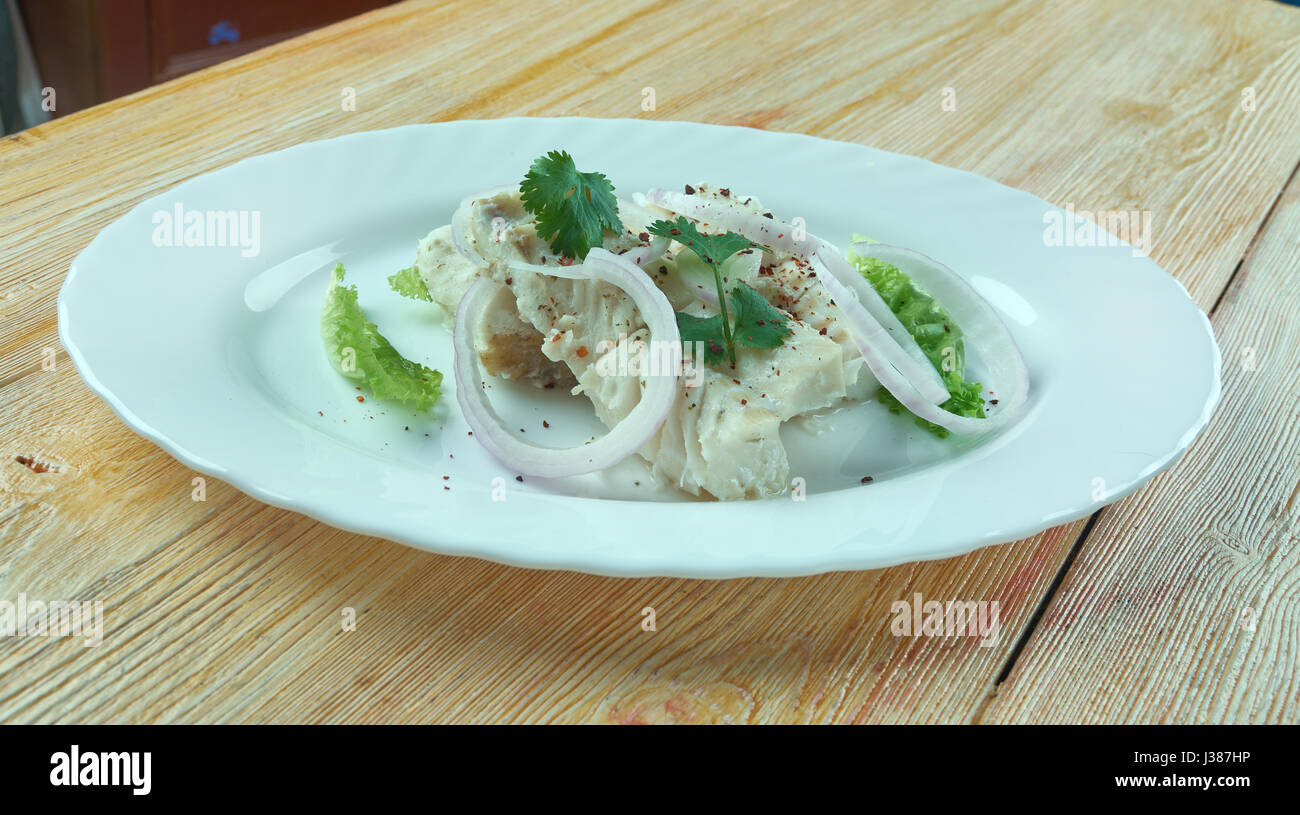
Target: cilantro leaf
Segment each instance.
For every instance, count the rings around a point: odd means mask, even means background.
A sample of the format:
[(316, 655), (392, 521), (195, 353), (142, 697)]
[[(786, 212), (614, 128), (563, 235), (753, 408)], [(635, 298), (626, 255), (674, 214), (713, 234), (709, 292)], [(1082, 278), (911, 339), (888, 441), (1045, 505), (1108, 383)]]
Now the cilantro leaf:
[(723, 326), (723, 316), (719, 314), (704, 318), (678, 312), (676, 316), (682, 341), (687, 344), (702, 343), (703, 353), (703, 361), (707, 364), (715, 365), (721, 363), (727, 356)]
[[(680, 215), (673, 221), (657, 220), (646, 228), (649, 233), (674, 240), (689, 248), (713, 270), (721, 312), (718, 316), (718, 328), (722, 335), (722, 344), (732, 365), (736, 363), (734, 340), (721, 271), (721, 264), (737, 252), (747, 249), (761, 247), (743, 236), (729, 232), (718, 235), (702, 235), (693, 222)], [(766, 332), (754, 332), (766, 320), (760, 317), (754, 319), (755, 325), (750, 327), (750, 334), (764, 337), (763, 342), (771, 342), (771, 336)], [(746, 285), (746, 290), (770, 309), (770, 305)], [(773, 345), (746, 345), (769, 348), (780, 346), (784, 340), (779, 340)], [(750, 311), (758, 312), (758, 304), (750, 303)], [(739, 287), (732, 291), (733, 305), (736, 292), (740, 291)]]
[(427, 287), (416, 266), (412, 266), (401, 270), (387, 279), (392, 290), (405, 297), (431, 302), (433, 301)]
[(525, 209), (535, 217), (537, 234), (558, 254), (576, 260), (584, 260), (590, 248), (601, 246), (605, 229), (617, 232), (622, 230), (612, 185), (603, 173), (579, 173), (571, 156), (564, 151), (552, 151), (534, 161), (520, 186), (521, 200)]
[[(788, 316), (770, 304), (756, 291), (741, 281), (729, 293), (730, 308), (735, 317), (735, 324), (730, 333), (734, 343), (754, 349), (771, 349), (781, 346), (792, 331), (788, 326)], [(677, 320), (683, 343), (703, 342), (704, 363), (717, 365), (727, 357), (725, 322), (722, 313), (705, 318), (678, 312)]]
[(735, 315), (735, 338), (737, 343), (754, 349), (771, 349), (783, 345), (784, 338), (792, 334), (786, 315), (766, 301), (758, 292), (743, 282), (738, 282), (729, 295)]
[(678, 216), (673, 222), (660, 220), (653, 223), (647, 228), (648, 233), (669, 238), (689, 247), (705, 262), (716, 269), (733, 254), (748, 248), (761, 248), (759, 245), (738, 234), (730, 232), (719, 235), (702, 235), (693, 222), (682, 216)]

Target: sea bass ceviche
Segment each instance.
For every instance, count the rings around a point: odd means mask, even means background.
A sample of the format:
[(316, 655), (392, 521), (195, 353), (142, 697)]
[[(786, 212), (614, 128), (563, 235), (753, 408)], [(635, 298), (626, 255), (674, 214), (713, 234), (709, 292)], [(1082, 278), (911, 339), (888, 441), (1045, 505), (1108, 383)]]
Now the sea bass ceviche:
[[(430, 303), (452, 319), (457, 402), (477, 441), (516, 474), (552, 478), (596, 472), (638, 454), (658, 478), (691, 495), (726, 500), (764, 497), (785, 491), (791, 475), (779, 428), (785, 421), (858, 401), (877, 400), (941, 438), (990, 433), (1013, 421), (1026, 403), (1029, 384), (1024, 361), (1011, 335), (989, 304), (950, 268), (918, 252), (854, 236), (848, 254), (740, 191), (703, 184), (617, 196), (608, 177), (578, 170), (570, 155), (557, 150), (537, 159), (520, 184), (487, 189), (465, 197), (451, 219), (420, 240), (415, 265), (389, 278), (394, 290)], [(564, 388), (589, 401), (609, 433), (574, 448), (561, 449), (534, 445), (503, 424), (487, 398), (486, 385), (494, 376), (542, 388)], [(355, 292), (341, 288), (342, 268), (336, 271), (322, 324), (328, 353), (335, 357), (343, 337), (372, 349), (367, 370), (346, 374), (418, 407), (435, 400), (442, 375), (400, 358), (359, 311), (338, 329), (339, 299), (355, 304)], [(974, 349), (988, 374), (981, 383), (965, 380), (967, 349)]]

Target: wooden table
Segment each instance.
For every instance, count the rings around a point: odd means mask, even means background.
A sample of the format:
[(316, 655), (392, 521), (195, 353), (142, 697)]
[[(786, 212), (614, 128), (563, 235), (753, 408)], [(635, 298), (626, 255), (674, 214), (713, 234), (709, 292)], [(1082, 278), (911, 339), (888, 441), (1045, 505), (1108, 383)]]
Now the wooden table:
[[(785, 0), (757, 4), (643, 1), (626, 5), (404, 2), (3, 140), (0, 156), (0, 598), (105, 598), (105, 643), (90, 649), (73, 639), (0, 638), (0, 722), (883, 722), (1280, 722), (1300, 719), (1300, 421), (1300, 9), (1267, 2), (1073, 0), (954, 3), (922, 16), (907, 2), (836, 6)], [(57, 341), (56, 295), (72, 257), (133, 205), (199, 173), (299, 142), (406, 123), (517, 115), (683, 119), (807, 133), (928, 157), (1084, 210), (1151, 210), (1154, 258), (1209, 312), (1224, 353), (1224, 397), (1207, 431), (1170, 471), (1092, 518), (959, 558), (875, 571), (783, 580), (618, 579), (526, 570), (426, 553), (338, 530), (257, 502), (210, 478), (205, 502), (191, 500), (193, 473), (126, 428), (81, 381)], [(923, 597), (998, 600), (1004, 631), (993, 648), (964, 639), (892, 637), (891, 602)], [(656, 608), (657, 631), (642, 631), (642, 608)], [(340, 111), (343, 88), (356, 89), (356, 111)], [(355, 631), (342, 630), (343, 608), (356, 610)], [(655, 88), (655, 111), (642, 110), (644, 87)]]

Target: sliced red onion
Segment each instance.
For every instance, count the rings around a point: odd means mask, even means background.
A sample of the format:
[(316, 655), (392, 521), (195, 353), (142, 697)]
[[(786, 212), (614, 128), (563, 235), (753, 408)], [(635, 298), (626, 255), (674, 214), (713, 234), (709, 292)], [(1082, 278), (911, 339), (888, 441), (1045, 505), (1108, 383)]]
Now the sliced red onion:
[(670, 239), (662, 236), (653, 236), (649, 244), (632, 248), (621, 256), (641, 268), (663, 257), (670, 244)]
[[(578, 447), (563, 449), (541, 447), (525, 441), (504, 425), (481, 387), (482, 373), (473, 341), (472, 318), (481, 312), (500, 284), (482, 277), (473, 284), (458, 306), (453, 335), (457, 401), (477, 440), (495, 457), (516, 473), (538, 477), (555, 478), (590, 473), (612, 466), (645, 446), (664, 424), (677, 398), (677, 373), (648, 374), (641, 398), (632, 411), (601, 438)], [(671, 304), (650, 278), (626, 258), (601, 249), (592, 249), (582, 265), (548, 268), (546, 274), (561, 277), (600, 280), (618, 287), (631, 296), (650, 332), (650, 343), (669, 343), (680, 349), (680, 335)]]
[(500, 185), (464, 198), (453, 213), (451, 224), (451, 235), (453, 245), (462, 256), (479, 266), (486, 267), (487, 262), (477, 248), (477, 244), (472, 227), (473, 207), (477, 202), (494, 197), (505, 192), (517, 192), (517, 185)]
[[(625, 229), (638, 234), (657, 218), (637, 202), (618, 198), (618, 207), (619, 217)], [(669, 238), (661, 236), (652, 236), (646, 246), (637, 246), (623, 253), (623, 257), (643, 268), (662, 257), (667, 251), (671, 242)]]
[(882, 244), (859, 242), (852, 244), (853, 251), (861, 256), (875, 258), (895, 266), (942, 306), (975, 349), (991, 377), (999, 403), (995, 412), (985, 419), (958, 416), (918, 398), (914, 392), (909, 393), (897, 376), (892, 384), (878, 375), (882, 384), (911, 412), (956, 434), (971, 435), (995, 430), (1007, 424), (1023, 407), (1027, 399), (1029, 384), (1028, 372), (1022, 356), (1010, 332), (991, 306), (963, 279), (943, 264), (914, 250)]
[[(660, 259), (668, 247), (670, 239), (655, 237), (648, 245), (634, 247), (619, 255), (639, 268)], [(506, 266), (515, 272), (529, 272), (564, 277), (571, 277), (564, 270), (581, 266), (577, 263), (566, 265), (557, 258), (555, 263), (538, 264), (512, 258), (505, 261)]]
[[(735, 282), (752, 280), (761, 265), (763, 252), (755, 251), (748, 254), (738, 253), (727, 259), (723, 264), (744, 264), (750, 267), (747, 274), (742, 268), (734, 281), (729, 274), (724, 276), (724, 291), (735, 287), (728, 284)], [(716, 283), (710, 271), (707, 281), (694, 280), (684, 275), (682, 276), (695, 297), (704, 303), (713, 306), (719, 306)]]
[(700, 301), (708, 305), (717, 307), (721, 303), (715, 290), (711, 290), (706, 287), (696, 286), (694, 294)]
[(470, 209), (473, 203), (473, 199), (464, 199), (453, 214), (451, 222), (451, 237), (454, 248), (464, 257), (476, 266), (485, 268), (488, 264), (471, 243), (469, 225)]
[(674, 213), (683, 215), (706, 224), (711, 228), (735, 232), (755, 242), (788, 254), (805, 254), (803, 245), (794, 237), (796, 231), (792, 226), (782, 221), (771, 219), (734, 205), (722, 204), (703, 197), (654, 188), (647, 195), (648, 202)]
[[(921, 370), (923, 378), (928, 381), (928, 390), (921, 390), (925, 395), (934, 398), (937, 405), (950, 398), (948, 392), (930, 359), (926, 355), (910, 332), (906, 329), (893, 311), (874, 288), (835, 245), (810, 233), (805, 240), (822, 260), (828, 270), (842, 283), (857, 295), (857, 301), (903, 349)], [(912, 376), (908, 376), (910, 383), (916, 381)]]
[(650, 203), (705, 223), (711, 228), (735, 232), (755, 242), (784, 253), (809, 258), (820, 256), (821, 262), (812, 264), (816, 274), (846, 318), (853, 340), (878, 378), (877, 365), (892, 365), (921, 397), (933, 404), (940, 404), (951, 397), (937, 371), (915, 341), (874, 289), (830, 243), (806, 232), (797, 240), (798, 230), (791, 224), (730, 205), (720, 204), (698, 196), (653, 188), (646, 197)]

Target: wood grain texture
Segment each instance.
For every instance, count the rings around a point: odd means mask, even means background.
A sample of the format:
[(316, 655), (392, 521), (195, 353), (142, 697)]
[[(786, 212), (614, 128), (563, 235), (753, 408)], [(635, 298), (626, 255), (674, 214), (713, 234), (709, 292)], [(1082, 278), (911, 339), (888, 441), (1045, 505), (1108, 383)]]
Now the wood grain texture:
[[(0, 638), (0, 721), (972, 721), (1023, 698), (1022, 716), (1066, 720), (1088, 710), (1054, 706), (1048, 689), (1003, 687), (986, 711), (997, 680), (1083, 530), (1083, 522), (948, 561), (792, 580), (630, 580), (521, 570), (468, 559), (434, 556), (337, 530), (259, 503), (209, 478), (206, 502), (191, 501), (191, 472), (131, 432), (85, 388), (61, 352), (56, 370), (41, 370), (42, 348), (57, 348), (55, 299), (67, 265), (97, 231), (142, 200), (203, 171), (302, 141), (411, 122), (513, 115), (584, 115), (685, 119), (804, 132), (911, 153), (986, 175), (1078, 209), (1144, 209), (1154, 213), (1153, 256), (1207, 308), (1218, 299), (1300, 157), (1294, 126), (1300, 107), (1300, 13), (1268, 3), (981, 2), (945, 5), (942, 14), (916, 15), (906, 3), (815, 5), (790, 1), (765, 4), (661, 3), (539, 5), (403, 3), (0, 141), (0, 528), (0, 597), (103, 598), (107, 603), (105, 644), (91, 649), (69, 640)], [(992, 648), (964, 638), (896, 638), (889, 633), (890, 604), (919, 592), (927, 599), (999, 600), (1004, 631)], [(1118, 505), (1115, 512), (1166, 513), (1191, 486), (1180, 467)], [(1171, 716), (1232, 718), (1231, 709), (1173, 693)], [(1196, 642), (1151, 635), (1144, 654), (1171, 648), (1194, 661)], [(33, 473), (17, 456), (62, 465), (58, 473)], [(1233, 463), (1247, 480), (1267, 472), (1260, 460)], [(657, 609), (658, 631), (639, 628), (646, 605)], [(357, 111), (340, 110), (342, 89), (356, 89)], [(358, 612), (357, 631), (340, 630), (344, 607)], [(654, 87), (657, 110), (641, 110), (644, 87)], [(1257, 109), (1242, 110), (1245, 87), (1256, 88)], [(1203, 438), (1196, 455), (1214, 457), (1217, 447)], [(945, 87), (955, 94), (956, 110), (942, 110)], [(700, 21), (687, 29), (670, 23), (688, 14)]]
[(1159, 483), (1104, 513), (983, 721), (1082, 720), (1092, 722), (1186, 723), (1207, 721), (1300, 722), (1300, 473), (1300, 319), (1300, 240), (1300, 178), (1295, 177), (1212, 319), (1225, 359), (1223, 398), (1204, 439)]

